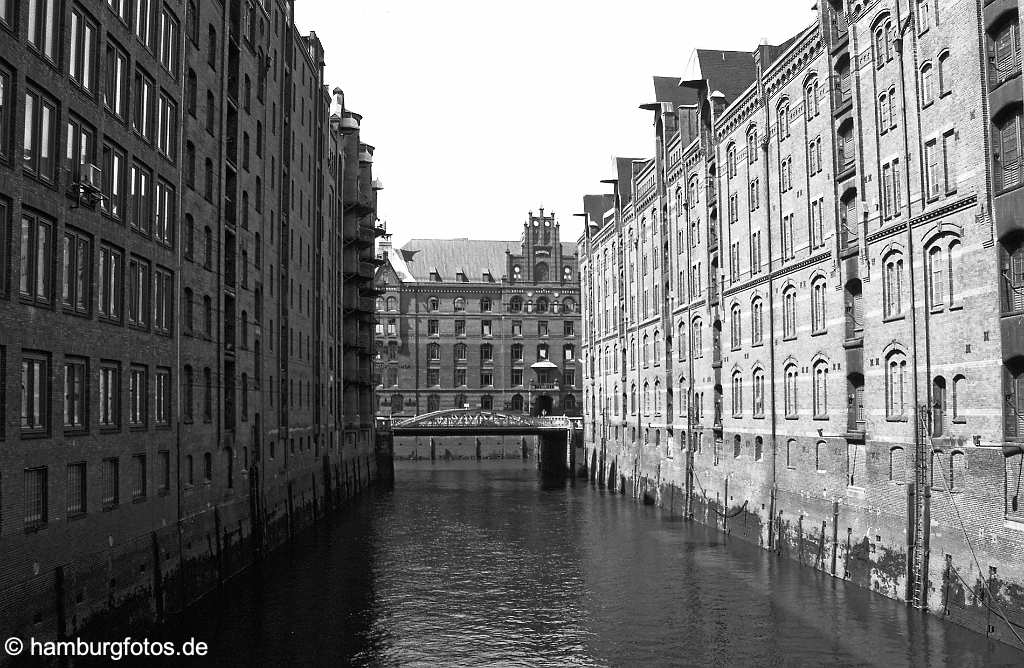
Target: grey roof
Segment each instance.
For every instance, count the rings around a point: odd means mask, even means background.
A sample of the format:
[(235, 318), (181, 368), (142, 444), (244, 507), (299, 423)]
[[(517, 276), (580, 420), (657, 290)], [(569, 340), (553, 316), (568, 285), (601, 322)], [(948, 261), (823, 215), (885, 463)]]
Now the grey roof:
[[(495, 281), (500, 281), (506, 272), (506, 251), (515, 254), (522, 254), (521, 241), (479, 240), (464, 238), (454, 239), (412, 239), (402, 247), (402, 251), (415, 251), (412, 260), (406, 263), (407, 268), (416, 281), (429, 281), (431, 272), (437, 271), (443, 281), (454, 281), (458, 273), (464, 273), (470, 282), (479, 282), (484, 272), (489, 272)], [(562, 242), (562, 256), (571, 256), (576, 253), (576, 242)]]

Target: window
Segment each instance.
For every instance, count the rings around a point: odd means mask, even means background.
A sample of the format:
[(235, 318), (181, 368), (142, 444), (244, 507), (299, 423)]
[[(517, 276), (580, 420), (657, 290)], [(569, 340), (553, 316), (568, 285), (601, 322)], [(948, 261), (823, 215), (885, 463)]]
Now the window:
[(1021, 153), (1021, 109), (1017, 109), (1000, 117), (996, 123), (996, 135), (993, 139), (995, 168), (997, 179), (997, 189), (1004, 190), (1022, 184)]
[(820, 135), (808, 142), (808, 175), (812, 176), (819, 173), (823, 170), (823, 165), (821, 151), (821, 138)]
[(105, 197), (100, 203), (101, 209), (117, 221), (122, 220), (126, 206), (126, 190), (124, 182), (127, 170), (125, 154), (122, 150), (110, 144), (105, 144), (103, 150), (103, 163), (102, 167), (103, 179), (103, 193)]
[(782, 217), (781, 227), (782, 243), (782, 260), (790, 260), (795, 258), (795, 247), (793, 214), (787, 214)]
[(98, 311), (101, 317), (120, 321), (122, 310), (123, 288), (123, 254), (118, 250), (105, 245), (100, 247), (98, 277)]
[(480, 375), (480, 387), (486, 387), (493, 386), (493, 370), (481, 370)]
[(159, 96), (157, 122), (157, 148), (160, 153), (173, 162), (176, 160), (177, 135), (177, 107), (174, 101), (165, 93), (161, 92)]
[(900, 216), (902, 204), (901, 177), (899, 160), (895, 159), (883, 165), (882, 170), (882, 199), (883, 217), (888, 218)]
[(65, 362), (64, 369), (64, 427), (69, 430), (82, 430), (88, 427), (87, 411), (88, 403), (87, 393), (88, 375), (88, 365), (85, 359), (68, 357)]
[(482, 362), (488, 362), (493, 361), (493, 346), (490, 344), (482, 344), (480, 347), (480, 357)]
[(879, 21), (874, 28), (874, 57), (877, 68), (881, 69), (888, 62), (892, 60), (891, 36), (893, 32), (891, 20)]
[(130, 227), (148, 236), (152, 227), (154, 208), (152, 186), (152, 173), (146, 168), (138, 164), (133, 164), (130, 173), (128, 201)]
[(162, 179), (156, 182), (155, 197), (155, 217), (153, 231), (153, 236), (155, 240), (166, 246), (173, 246), (173, 232), (175, 224), (175, 197), (174, 188)]
[(791, 339), (796, 337), (796, 290), (792, 286), (783, 291), (783, 339)]
[(466, 368), (456, 368), (454, 371), (454, 386), (459, 387), (466, 385)]
[(137, 69), (134, 76), (132, 115), (132, 129), (148, 141), (152, 141), (153, 137), (154, 111), (156, 100), (155, 85), (151, 77), (141, 70)]
[(883, 292), (883, 308), (884, 318), (896, 317), (902, 314), (903, 298), (903, 263), (902, 256), (893, 253), (884, 259)]
[(436, 368), (432, 368), (427, 370), (427, 385), (432, 387), (440, 385), (440, 370)]
[(73, 185), (81, 183), (83, 178), (82, 169), (83, 165), (95, 163), (95, 142), (96, 138), (95, 131), (76, 117), (70, 116), (67, 123), (67, 130), (64, 169)]
[(203, 372), (203, 416), (204, 422), (210, 422), (212, 419), (212, 370), (208, 367), (204, 367)]
[(48, 467), (37, 467), (24, 470), (25, 491), (24, 502), (24, 522), (26, 530), (35, 530), (45, 525), (48, 520)]
[(465, 336), (466, 332), (465, 325), (465, 320), (454, 320), (454, 331), (456, 336)]
[(101, 502), (105, 508), (115, 506), (119, 503), (119, 460), (116, 458), (105, 458), (102, 463), (102, 491)]
[(957, 142), (957, 134), (954, 130), (950, 130), (943, 134), (942, 141), (942, 150), (943, 162), (942, 177), (946, 194), (950, 194), (955, 193), (957, 186), (957, 174), (958, 170), (957, 165), (958, 157)]
[(574, 328), (574, 321), (563, 321), (563, 336), (569, 337), (575, 335)]
[(147, 418), (147, 407), (148, 389), (146, 368), (131, 367), (129, 371), (129, 406), (128, 425), (135, 427), (145, 426)]
[(691, 333), (692, 341), (692, 350), (693, 356), (699, 358), (703, 356), (702, 335), (701, 318), (695, 318), (692, 323), (692, 329)]
[(818, 86), (817, 78), (811, 78), (805, 85), (805, 110), (806, 118), (809, 119), (816, 117), (819, 113)]
[(749, 185), (749, 209), (751, 212), (756, 211), (759, 207), (759, 178), (754, 178)]
[(989, 74), (992, 88), (998, 86), (1012, 78), (1020, 72), (1021, 66), (1021, 55), (1020, 32), (1018, 14), (1014, 12), (1001, 21), (996, 29), (989, 32), (988, 41), (988, 50), (990, 57)]
[(26, 433), (45, 433), (49, 430), (50, 380), (50, 357), (48, 353), (25, 351), (22, 356), (21, 371), (21, 410), (20, 423), (22, 431)]
[(170, 424), (171, 420), (171, 403), (172, 397), (171, 374), (169, 369), (163, 368), (157, 368), (154, 378), (154, 423), (159, 426), (166, 426)]
[(938, 142), (934, 139), (925, 143), (925, 165), (926, 187), (926, 194), (929, 201), (936, 199), (942, 193), (943, 185), (943, 180), (941, 159)]
[(828, 363), (822, 360), (814, 364), (813, 369), (813, 378), (814, 382), (813, 391), (813, 409), (815, 418), (827, 418), (828, 407), (827, 403)]
[(812, 319), (812, 333), (821, 333), (825, 331), (825, 306), (826, 292), (825, 281), (822, 277), (812, 282), (812, 301), (811, 305)]
[(819, 198), (810, 202), (810, 237), (812, 249), (820, 248), (825, 245), (824, 206), (824, 198)]
[(133, 479), (132, 484), (132, 496), (133, 500), (144, 499), (147, 494), (147, 477), (146, 454), (136, 454), (132, 456)]
[(427, 330), (428, 336), (439, 336), (439, 321), (435, 319), (429, 319), (428, 322), (428, 326)]
[(796, 418), (798, 414), (797, 394), (798, 368), (795, 364), (790, 364), (785, 367), (784, 387), (785, 413), (786, 417)]
[[(575, 350), (573, 344), (565, 344), (563, 347), (563, 360), (566, 362), (572, 362), (575, 358)], [(659, 339), (659, 335), (656, 334), (655, 340), (656, 346), (656, 350), (658, 343)]]
[(47, 183), (53, 183), (55, 179), (57, 140), (57, 103), (30, 88), (26, 91), (25, 100), (23, 162), (25, 172)]
[(758, 150), (757, 146), (758, 140), (758, 136), (756, 127), (751, 127), (747, 132), (747, 151), (749, 164), (754, 164), (757, 160)]
[(935, 97), (935, 75), (933, 66), (929, 63), (923, 66), (920, 71), (921, 99), (922, 106), (926, 107), (934, 101)]
[(549, 327), (547, 321), (538, 321), (538, 336), (545, 337), (549, 335)]
[(509, 311), (513, 313), (518, 313), (522, 311), (522, 302), (521, 298), (517, 297), (513, 297), (509, 302)]
[(128, 90), (128, 56), (118, 47), (108, 39), (105, 49), (104, 86), (104, 103), (107, 109), (122, 121), (127, 120)]
[(427, 353), (428, 360), (433, 361), (440, 361), (440, 345), (436, 343), (432, 343), (427, 346)]
[(739, 304), (734, 304), (731, 309), (730, 316), (730, 330), (731, 350), (739, 350), (742, 344), (741, 335), (741, 310)]
[(928, 251), (927, 259), (928, 263), (928, 291), (930, 307), (934, 310), (942, 308), (947, 305), (947, 296), (949, 306), (954, 307), (958, 305), (959, 289), (959, 276), (962, 269), (961, 246), (957, 239), (949, 240), (940, 239), (933, 244)]
[(492, 335), (492, 325), (491, 320), (482, 320), (481, 323), (481, 336), (488, 337)]
[[(73, 7), (71, 11), (71, 21), (69, 53), (69, 73), (72, 80), (86, 90), (91, 92), (94, 87), (95, 73), (95, 55), (97, 27), (93, 21), (85, 16), (78, 7)], [(55, 5), (59, 5), (58, 0), (51, 0)]]
[(207, 63), (211, 68), (216, 69), (218, 56), (217, 49), (217, 32), (213, 25), (208, 25), (207, 52)]
[(790, 117), (789, 113), (790, 109), (788, 100), (785, 100), (780, 103), (777, 110), (778, 122), (778, 141), (781, 142), (790, 136)]
[(104, 363), (101, 367), (99, 381), (99, 421), (101, 428), (115, 428), (119, 425), (120, 407), (120, 367), (115, 363)]
[(905, 356), (901, 353), (893, 353), (886, 360), (886, 393), (887, 419), (903, 419), (906, 414), (906, 400), (909, 389), (907, 374), (907, 364)]
[(213, 92), (208, 90), (206, 96), (205, 125), (206, 131), (212, 135), (215, 131), (216, 113), (216, 104)]
[(759, 418), (763, 418), (765, 414), (765, 375), (763, 369), (756, 369), (753, 374), (752, 380), (753, 394), (753, 416)]
[(523, 357), (523, 352), (524, 348), (522, 344), (516, 343), (511, 346), (511, 357), (513, 362), (518, 361), (522, 361)]
[(490, 312), (492, 308), (491, 301), (489, 298), (480, 298), (480, 312)]
[(67, 494), (66, 509), (68, 516), (80, 515), (87, 512), (87, 483), (86, 479), (87, 467), (86, 462), (80, 462), (67, 465)]
[(160, 34), (159, 47), (159, 59), (164, 68), (173, 75), (176, 75), (178, 66), (179, 24), (177, 19), (166, 6), (161, 11), (159, 30)]
[(523, 369), (512, 369), (511, 374), (511, 382), (512, 386), (518, 387), (523, 385)]
[(761, 345), (763, 342), (763, 302), (760, 298), (755, 298), (751, 304), (751, 331), (752, 345)]
[(439, 299), (436, 297), (430, 297), (427, 301), (427, 310), (431, 312), (435, 312), (439, 310)]
[(142, 43), (148, 47), (152, 47), (152, 9), (151, 0), (134, 0), (133, 23), (133, 31)]
[(949, 50), (942, 52), (938, 58), (937, 75), (938, 93), (940, 97), (952, 91), (948, 88), (948, 78), (949, 74), (948, 69), (948, 62), (950, 55)]
[(742, 417), (742, 375), (739, 371), (735, 371), (732, 376), (731, 390), (732, 412), (733, 417), (738, 418)]
[(536, 358), (538, 361), (547, 360), (549, 359), (549, 348), (547, 344), (539, 344), (536, 349)]
[(53, 223), (39, 216), (25, 212), (22, 217), (21, 234), (21, 269), (19, 287), (22, 298), (41, 304), (50, 304), (52, 299), (52, 276), (54, 259), (53, 238)]
[(14, 125), (14, 97), (11, 73), (0, 67), (0, 162), (7, 162), (11, 160)]
[(60, 0), (27, 0), (28, 43), (36, 49), (41, 55), (50, 60), (56, 62), (58, 58), (58, 51), (60, 47), (60, 12), (61, 4)]

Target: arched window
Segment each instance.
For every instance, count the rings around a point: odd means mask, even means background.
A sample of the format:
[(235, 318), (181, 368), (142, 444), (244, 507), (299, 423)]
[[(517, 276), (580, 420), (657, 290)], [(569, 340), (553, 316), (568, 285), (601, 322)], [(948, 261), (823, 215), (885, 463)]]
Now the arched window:
[(428, 412), (434, 412), (440, 410), (440, 398), (437, 394), (432, 394), (428, 396), (427, 403), (427, 408)]
[(817, 116), (819, 112), (818, 85), (817, 77), (811, 77), (805, 84), (804, 88), (805, 98), (805, 118), (808, 120)]
[(887, 417), (891, 419), (899, 419), (906, 416), (907, 399), (910, 389), (909, 385), (906, 356), (901, 352), (893, 352), (886, 359), (886, 397)]
[(796, 289), (791, 286), (784, 290), (783, 295), (783, 337), (788, 340), (796, 337)]
[(731, 307), (730, 316), (730, 330), (731, 346), (732, 350), (738, 350), (741, 346), (741, 310), (739, 304), (735, 304)]
[(212, 455), (209, 451), (204, 454), (204, 481), (208, 482), (212, 481), (213, 473), (212, 459)]
[(535, 310), (538, 313), (544, 313), (548, 312), (549, 307), (549, 303), (547, 299), (542, 297), (537, 300)]
[(920, 69), (921, 95), (922, 106), (926, 106), (930, 104), (934, 101), (935, 94), (934, 73), (933, 67), (931, 63), (927, 63)]
[(642, 365), (646, 368), (649, 364), (649, 336), (646, 334), (644, 334), (642, 340)]
[(825, 471), (826, 458), (827, 452), (827, 443), (824, 441), (818, 441), (815, 445), (815, 469), (818, 471)]
[(966, 422), (961, 403), (964, 398), (964, 393), (966, 386), (966, 380), (965, 376), (959, 374), (954, 376), (953, 381), (951, 395), (951, 403), (952, 421), (955, 423), (962, 423)]
[(812, 318), (812, 333), (820, 333), (825, 331), (825, 308), (826, 290), (825, 279), (820, 277), (812, 281), (812, 302), (811, 306)]
[[(996, 176), (996, 190), (1005, 190), (1021, 184), (1024, 179), (1024, 172), (1021, 168), (1022, 116), (1021, 106), (1015, 106), (999, 114), (994, 122), (996, 131), (993, 138), (993, 153)], [(1010, 21), (1015, 25), (1017, 21)]]
[(548, 281), (549, 272), (547, 263), (537, 263), (534, 268), (534, 282), (544, 282)]
[(702, 335), (702, 324), (700, 318), (695, 318), (692, 322), (692, 352), (694, 356), (699, 358), (703, 356)]
[(966, 475), (967, 465), (965, 452), (954, 450), (950, 456), (950, 481), (949, 488), (951, 492), (962, 491), (966, 486)]
[(751, 327), (752, 345), (761, 345), (763, 342), (763, 302), (760, 297), (756, 297), (752, 300), (751, 307), (751, 319), (752, 317)]
[(492, 308), (492, 303), (490, 299), (486, 297), (480, 299), (480, 312), (490, 312)]
[(956, 306), (959, 299), (960, 282), (959, 277), (962, 270), (962, 248), (958, 239), (947, 236), (934, 241), (927, 252), (928, 270), (928, 286), (929, 304), (932, 309), (940, 309), (949, 306)]
[(653, 360), (655, 364), (659, 363), (661, 359), (661, 335), (660, 331), (656, 330), (653, 336)]
[(213, 266), (213, 246), (212, 231), (210, 227), (206, 226), (204, 229), (204, 267), (209, 270), (211, 270)]
[(677, 346), (678, 359), (681, 361), (686, 359), (686, 345), (687, 335), (685, 322), (681, 321), (678, 323)]
[(429, 361), (440, 361), (440, 345), (437, 343), (430, 343), (427, 347), (427, 356)]
[(435, 312), (439, 310), (440, 301), (436, 296), (432, 296), (427, 299), (427, 310), (430, 312)]
[(732, 374), (731, 393), (731, 397), (732, 413), (733, 417), (738, 418), (742, 416), (742, 374), (737, 370)]
[(184, 314), (185, 328), (186, 332), (192, 332), (194, 329), (194, 294), (191, 288), (184, 288)]
[(656, 379), (654, 385), (654, 393), (653, 397), (654, 405), (654, 415), (660, 415), (661, 411), (661, 383), (660, 379)]
[(211, 202), (213, 201), (214, 185), (214, 171), (212, 159), (207, 158), (204, 163), (204, 197)]
[(893, 34), (893, 26), (891, 20), (887, 16), (885, 20), (879, 20), (876, 24), (873, 30), (874, 38), (874, 52), (873, 54), (876, 66), (880, 69), (893, 58), (891, 42)]
[(480, 408), (483, 410), (493, 410), (493, 397), (490, 395), (482, 395), (480, 398)]
[(903, 260), (901, 254), (893, 253), (883, 259), (884, 266), (883, 287), (883, 306), (884, 318), (896, 317), (902, 314), (903, 300)]
[(727, 178), (733, 178), (737, 176), (737, 166), (736, 147), (735, 143), (730, 142), (726, 150), (727, 158)]
[(739, 434), (735, 434), (733, 441), (733, 454), (734, 458), (739, 458), (742, 453), (742, 448), (741, 437)]
[(636, 414), (637, 410), (637, 392), (636, 385), (632, 383), (630, 391), (630, 410), (631, 414)]
[(1008, 237), (1001, 242), (1001, 246), (1002, 300), (1004, 313), (1015, 313), (1024, 311), (1024, 234), (1017, 234)]
[(755, 437), (755, 461), (762, 461), (764, 453), (763, 442), (763, 437), (759, 435)]
[(630, 368), (636, 369), (636, 358), (637, 354), (636, 341), (635, 337), (631, 337), (630, 342)]
[(454, 311), (461, 312), (465, 311), (465, 298), (459, 297), (454, 299), (453, 304)]
[(563, 313), (570, 314), (576, 312), (576, 304), (574, 300), (570, 298), (566, 298), (563, 302)]
[(518, 313), (522, 311), (522, 299), (518, 297), (512, 297), (509, 302), (509, 311), (513, 313)]
[(823, 418), (827, 417), (828, 408), (827, 403), (828, 374), (829, 370), (827, 361), (820, 360), (813, 365), (813, 378), (814, 382), (813, 391), (813, 406), (815, 418)]
[(577, 409), (577, 404), (575, 396), (570, 394), (565, 397), (563, 404), (563, 408), (564, 412), (575, 412)]
[(391, 396), (391, 410), (392, 414), (398, 414), (402, 412), (404, 399), (402, 395), (396, 393)]
[(642, 405), (643, 415), (650, 415), (650, 387), (649, 382), (645, 381), (643, 385)]
[(465, 361), (467, 358), (467, 345), (459, 343), (454, 346), (454, 359), (458, 361)]
[(784, 387), (785, 409), (785, 413), (786, 417), (798, 417), (797, 393), (798, 373), (798, 368), (796, 364), (790, 363), (785, 368), (784, 377), (785, 383)]
[(756, 162), (758, 158), (758, 135), (756, 126), (751, 126), (748, 130), (746, 135), (747, 143), (748, 162), (752, 164)]
[(906, 461), (904, 448), (897, 446), (890, 449), (889, 476), (890, 480), (899, 484), (906, 484)]
[(753, 417), (763, 418), (765, 414), (765, 375), (763, 369), (759, 368), (754, 371), (752, 378), (753, 412)]
[(573, 272), (572, 268), (568, 266), (563, 266), (562, 278), (564, 282), (568, 282), (572, 281)]
[(212, 337), (213, 327), (213, 314), (212, 301), (210, 295), (205, 295), (203, 298), (204, 320), (204, 332), (207, 337)]
[(537, 356), (537, 360), (545, 360), (549, 359), (549, 349), (547, 344), (539, 344), (536, 350)]
[(619, 387), (616, 383), (614, 390), (614, 415), (620, 415), (620, 396)]
[(519, 394), (514, 394), (511, 399), (511, 409), (518, 412), (523, 410), (523, 402), (524, 404), (523, 396)]
[(789, 100), (785, 98), (778, 104), (777, 110), (778, 126), (778, 140), (780, 143), (790, 136), (790, 117), (789, 113), (790, 109)]
[(232, 447), (226, 447), (224, 451), (225, 459), (226, 485), (228, 489), (233, 489), (234, 485), (234, 453)]
[(393, 296), (388, 296), (386, 302), (386, 309), (389, 311), (398, 311), (398, 303), (397, 298)]

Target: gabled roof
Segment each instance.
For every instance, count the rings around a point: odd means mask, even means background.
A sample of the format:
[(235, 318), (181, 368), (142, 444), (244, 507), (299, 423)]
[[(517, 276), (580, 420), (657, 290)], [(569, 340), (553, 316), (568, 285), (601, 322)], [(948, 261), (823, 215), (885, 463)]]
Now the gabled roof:
[(727, 104), (732, 102), (755, 81), (756, 73), (752, 52), (696, 49), (692, 53), (680, 83), (692, 84), (706, 80), (710, 91), (718, 90), (723, 93)]
[[(459, 238), (455, 239), (412, 239), (403, 246), (400, 252), (407, 256), (415, 250), (412, 261), (405, 264), (414, 281), (431, 281), (431, 271), (436, 271), (444, 282), (454, 282), (458, 273), (464, 273), (469, 282), (481, 282), (484, 273), (489, 273), (496, 283), (501, 281), (506, 271), (506, 251), (513, 254), (522, 254), (521, 241), (481, 240)], [(570, 256), (576, 253), (576, 243), (562, 242), (562, 256)]]
[(697, 95), (695, 89), (679, 86), (680, 81), (679, 77), (672, 77), (654, 76), (653, 79), (656, 102), (670, 102), (675, 107), (686, 105), (692, 106), (697, 104)]

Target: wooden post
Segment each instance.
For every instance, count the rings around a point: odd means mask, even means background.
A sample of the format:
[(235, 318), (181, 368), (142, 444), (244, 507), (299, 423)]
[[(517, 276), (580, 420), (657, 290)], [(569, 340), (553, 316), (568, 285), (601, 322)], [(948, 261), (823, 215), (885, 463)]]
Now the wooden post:
[(838, 528), (839, 506), (838, 501), (833, 501), (833, 520), (832, 543), (830, 571), (832, 576), (835, 577), (836, 573), (836, 568), (838, 544)]

